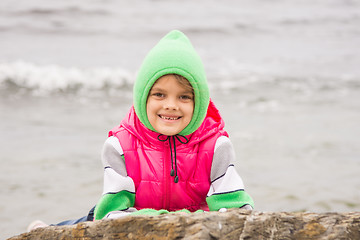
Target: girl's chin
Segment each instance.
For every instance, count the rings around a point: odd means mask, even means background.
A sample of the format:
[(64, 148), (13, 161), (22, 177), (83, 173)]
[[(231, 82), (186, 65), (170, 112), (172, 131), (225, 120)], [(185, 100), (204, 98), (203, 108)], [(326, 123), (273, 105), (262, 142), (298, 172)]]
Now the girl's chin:
[(159, 133), (163, 135), (170, 136), (176, 135), (181, 131), (158, 131)]
[(164, 127), (155, 129), (158, 133), (163, 134), (161, 135), (171, 136), (175, 135), (181, 132), (184, 129), (180, 129), (176, 127)]

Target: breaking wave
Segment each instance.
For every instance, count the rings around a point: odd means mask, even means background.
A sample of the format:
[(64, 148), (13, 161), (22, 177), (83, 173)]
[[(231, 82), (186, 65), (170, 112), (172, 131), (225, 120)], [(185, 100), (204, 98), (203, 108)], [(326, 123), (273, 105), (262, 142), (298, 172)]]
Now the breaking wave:
[[(121, 91), (131, 90), (136, 76), (136, 73), (120, 68), (101, 67), (84, 69), (72, 67), (66, 67), (55, 65), (36, 65), (36, 64), (19, 61), (11, 63), (0, 64), (0, 90), (2, 94), (6, 93), (28, 94), (35, 96), (45, 96), (58, 93), (65, 94), (87, 94), (92, 93), (117, 94)], [(299, 92), (340, 91), (355, 90), (360, 88), (360, 79), (355, 76), (336, 76), (326, 77), (322, 76), (306, 77), (282, 76), (249, 71), (237, 72), (230, 71), (228, 74), (212, 74), (208, 81), (211, 91), (233, 91), (250, 92), (271, 91), (272, 89)]]
[(126, 70), (117, 68), (106, 68), (106, 67), (86, 69), (74, 68), (68, 68), (56, 65), (51, 65), (41, 66), (30, 63), (22, 62), (14, 62), (16, 63), (4, 64), (0, 64), (0, 89), (3, 91), (30, 93), (37, 95), (46, 95), (56, 93), (77, 93), (95, 91), (109, 91), (112, 89), (126, 89), (132, 86), (134, 75)]

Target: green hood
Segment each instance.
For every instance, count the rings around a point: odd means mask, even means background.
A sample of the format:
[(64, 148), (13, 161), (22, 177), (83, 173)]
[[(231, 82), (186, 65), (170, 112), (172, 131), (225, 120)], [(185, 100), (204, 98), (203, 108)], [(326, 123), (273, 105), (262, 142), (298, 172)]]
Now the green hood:
[(133, 91), (135, 112), (142, 123), (148, 128), (155, 131), (148, 119), (146, 109), (147, 98), (150, 90), (157, 79), (168, 74), (177, 74), (186, 78), (194, 88), (195, 102), (193, 117), (189, 124), (178, 134), (185, 135), (193, 133), (201, 124), (205, 118), (209, 102), (209, 90), (203, 65), (199, 56), (196, 52), (188, 38), (180, 31), (174, 30), (169, 33), (163, 38), (158, 43), (148, 54), (145, 58), (139, 71), (135, 82)]

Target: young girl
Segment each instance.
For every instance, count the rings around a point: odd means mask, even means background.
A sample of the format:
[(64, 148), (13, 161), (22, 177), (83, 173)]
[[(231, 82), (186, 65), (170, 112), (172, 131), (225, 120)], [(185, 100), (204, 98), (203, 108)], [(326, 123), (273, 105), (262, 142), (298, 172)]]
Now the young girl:
[(95, 219), (111, 218), (128, 214), (159, 214), (170, 211), (191, 211), (204, 210), (217, 211), (223, 208), (238, 208), (253, 209), (253, 200), (244, 190), (244, 185), (233, 164), (235, 159), (233, 147), (224, 128), (224, 122), (215, 106), (210, 99), (206, 77), (202, 63), (187, 37), (179, 31), (172, 31), (165, 36), (147, 55), (139, 71), (134, 87), (134, 105), (121, 124), (110, 131), (109, 136), (104, 145), (102, 159), (104, 166), (104, 186), (103, 195), (96, 206), (95, 211)]
[[(104, 167), (104, 185), (103, 194), (95, 208), (95, 218), (93, 208), (88, 216), (75, 220), (65, 221), (55, 225), (69, 225), (84, 221), (119, 217), (130, 214), (160, 214), (172, 211), (192, 211), (204, 210), (216, 211), (228, 208), (238, 208), (253, 209), (253, 200), (244, 190), (244, 185), (233, 164), (235, 160), (233, 147), (224, 128), (224, 122), (215, 106), (210, 99), (206, 77), (202, 63), (187, 37), (179, 31), (172, 31), (165, 36), (147, 55), (139, 71), (134, 87), (134, 104), (120, 125), (111, 130), (103, 148), (102, 159)], [(40, 221), (35, 221), (29, 226), (29, 230), (48, 225)]]

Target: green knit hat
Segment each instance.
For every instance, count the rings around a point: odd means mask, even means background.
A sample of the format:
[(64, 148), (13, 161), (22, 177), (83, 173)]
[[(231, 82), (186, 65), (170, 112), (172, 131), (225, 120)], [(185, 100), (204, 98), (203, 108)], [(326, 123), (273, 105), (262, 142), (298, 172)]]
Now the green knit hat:
[(142, 123), (148, 128), (155, 131), (148, 120), (146, 108), (148, 94), (156, 80), (165, 75), (170, 74), (177, 74), (186, 78), (194, 89), (195, 101), (193, 116), (190, 122), (179, 134), (184, 136), (193, 133), (202, 123), (206, 116), (207, 110), (209, 103), (209, 90), (203, 65), (199, 56), (196, 52), (188, 38), (180, 31), (174, 30), (169, 33), (163, 38), (158, 43), (148, 54), (145, 58), (139, 71), (134, 86), (133, 92), (135, 112)]

